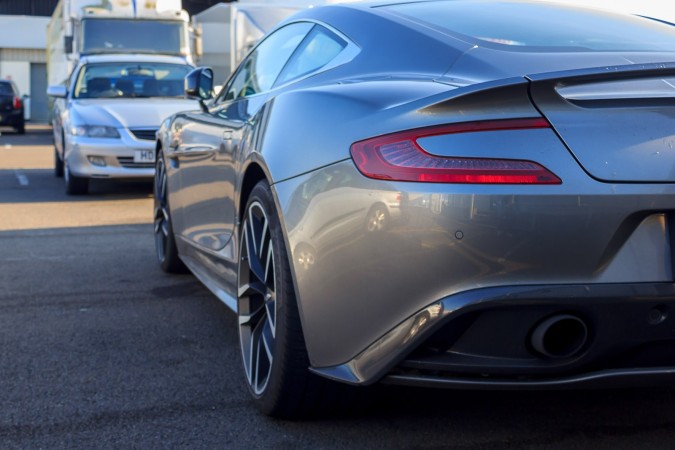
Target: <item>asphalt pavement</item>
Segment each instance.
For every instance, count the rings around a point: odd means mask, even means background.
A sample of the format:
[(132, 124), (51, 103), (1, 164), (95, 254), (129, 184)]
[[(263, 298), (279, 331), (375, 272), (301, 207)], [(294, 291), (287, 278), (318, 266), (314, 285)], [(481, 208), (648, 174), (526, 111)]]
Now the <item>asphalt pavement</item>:
[(169, 276), (161, 272), (155, 262), (151, 220), (152, 196), (150, 183), (96, 183), (88, 197), (66, 197), (62, 180), (53, 176), (53, 152), (49, 127), (31, 125), (26, 136), (0, 134), (0, 449), (159, 448), (233, 449), (264, 448), (350, 449), (441, 448), (473, 449), (672, 448), (675, 437), (675, 391), (663, 388), (570, 392), (468, 392), (389, 388), (379, 391), (371, 406), (339, 415), (294, 422), (276, 421), (259, 415), (248, 397), (239, 359), (235, 316), (190, 275)]

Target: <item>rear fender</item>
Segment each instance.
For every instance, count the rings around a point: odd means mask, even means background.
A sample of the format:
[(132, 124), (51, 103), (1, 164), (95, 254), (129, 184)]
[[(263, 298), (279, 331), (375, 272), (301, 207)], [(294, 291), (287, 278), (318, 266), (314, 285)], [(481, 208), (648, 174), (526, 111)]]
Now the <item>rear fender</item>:
[(398, 131), (450, 123), (486, 120), (541, 117), (529, 100), (528, 81), (522, 78), (514, 78), (464, 87), (458, 87), (428, 80), (404, 80), (392, 78), (386, 79), (359, 81), (291, 92), (278, 96), (269, 103), (263, 126), (264, 131), (259, 148), (274, 183), (350, 158), (350, 147), (354, 142)]

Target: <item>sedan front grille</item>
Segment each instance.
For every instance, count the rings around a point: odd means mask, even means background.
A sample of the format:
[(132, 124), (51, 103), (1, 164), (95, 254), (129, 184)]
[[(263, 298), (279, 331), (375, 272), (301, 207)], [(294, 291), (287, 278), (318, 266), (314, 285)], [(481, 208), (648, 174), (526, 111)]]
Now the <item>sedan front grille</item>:
[(130, 129), (130, 131), (137, 139), (144, 140), (154, 140), (156, 139), (156, 135), (157, 129)]
[(144, 162), (140, 163), (134, 162), (134, 157), (118, 157), (117, 159), (121, 167), (136, 169), (154, 168), (155, 164), (151, 162)]

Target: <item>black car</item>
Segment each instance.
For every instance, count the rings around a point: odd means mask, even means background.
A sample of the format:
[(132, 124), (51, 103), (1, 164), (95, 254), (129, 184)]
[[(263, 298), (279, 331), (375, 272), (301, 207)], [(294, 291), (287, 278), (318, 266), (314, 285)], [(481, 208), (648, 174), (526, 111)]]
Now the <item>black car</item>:
[(0, 126), (6, 126), (13, 127), (18, 134), (25, 134), (24, 106), (17, 87), (12, 81), (6, 80), (0, 80)]

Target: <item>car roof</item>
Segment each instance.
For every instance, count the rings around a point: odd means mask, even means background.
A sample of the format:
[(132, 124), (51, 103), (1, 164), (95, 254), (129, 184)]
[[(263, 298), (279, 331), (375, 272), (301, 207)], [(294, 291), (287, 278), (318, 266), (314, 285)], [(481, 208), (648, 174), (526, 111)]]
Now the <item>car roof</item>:
[[(630, 15), (575, 5), (529, 0), (371, 0), (364, 2), (332, 4), (298, 12), (285, 22), (312, 20), (334, 27), (361, 48), (359, 61), (335, 76), (357, 79), (381, 76), (419, 76), (423, 78), (452, 78), (452, 83), (467, 84), (509, 77), (596, 66), (629, 64), (626, 58), (638, 64), (672, 60), (674, 47), (666, 44), (673, 42), (672, 32), (667, 25)], [(616, 25), (608, 37), (622, 36), (624, 24), (634, 23), (633, 34), (625, 39), (626, 48), (616, 48), (614, 39), (607, 39), (609, 50), (593, 44), (593, 36), (586, 36), (582, 28), (575, 32), (576, 23), (568, 24), (566, 31), (586, 38), (585, 45), (563, 47), (554, 40), (560, 30), (556, 28), (547, 29), (544, 23), (554, 23), (558, 15), (561, 19), (578, 14), (588, 15), (586, 27), (597, 18), (621, 26), (618, 35)], [(647, 47), (630, 49), (636, 30), (642, 31), (642, 27), (660, 28), (659, 33), (671, 36), (658, 44), (644, 37), (638, 40)], [(530, 21), (528, 16), (516, 15), (529, 9), (561, 12), (545, 21)], [(438, 20), (425, 20), (417, 14), (417, 6), (428, 13), (439, 9)], [(528, 37), (522, 45), (519, 41), (507, 41), (499, 34), (502, 27), (507, 38), (512, 34)], [(461, 22), (464, 17), (475, 18), (480, 11), (485, 11), (486, 21)], [(501, 16), (505, 8), (517, 21), (509, 21)], [(447, 23), (442, 22), (452, 12), (461, 13)], [(549, 41), (540, 46), (537, 40), (542, 34)], [(561, 33), (562, 39), (568, 35)]]

